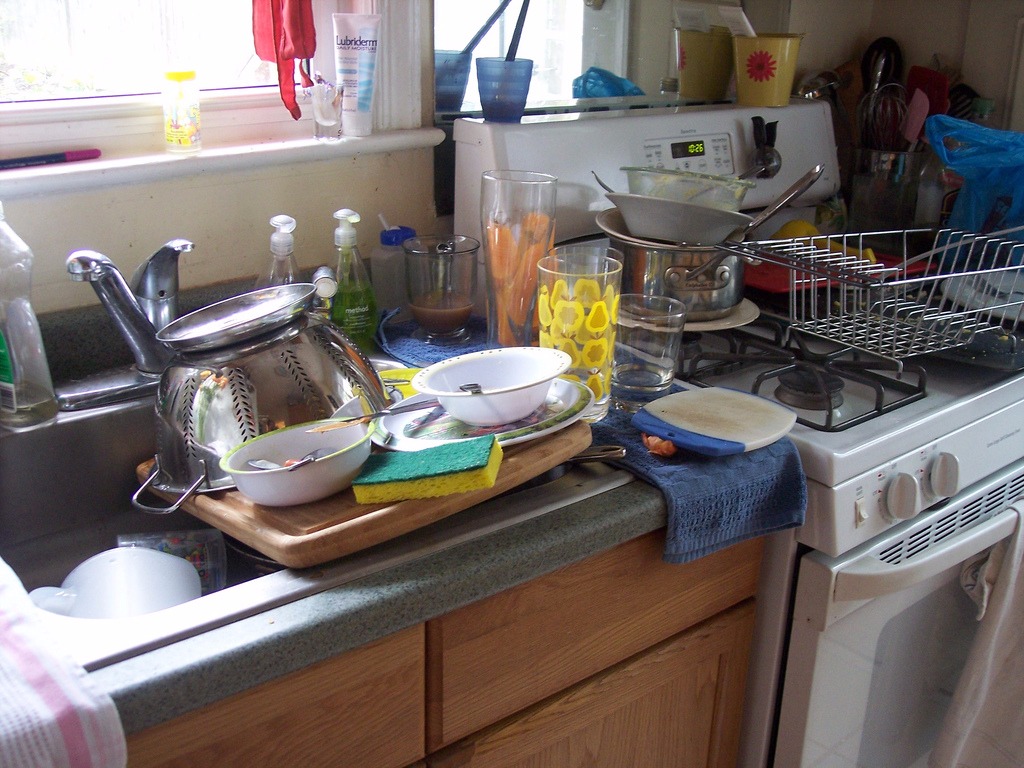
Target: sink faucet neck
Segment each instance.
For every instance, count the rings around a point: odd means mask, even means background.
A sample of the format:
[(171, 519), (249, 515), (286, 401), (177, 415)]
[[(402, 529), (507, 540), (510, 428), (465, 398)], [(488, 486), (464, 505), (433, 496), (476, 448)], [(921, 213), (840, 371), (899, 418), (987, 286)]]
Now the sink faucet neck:
[(67, 260), (67, 268), (72, 280), (91, 283), (100, 301), (132, 351), (139, 371), (146, 373), (161, 373), (174, 355), (172, 350), (157, 339), (154, 326), (142, 309), (120, 272), (107, 256), (94, 251), (81, 250), (72, 252)]

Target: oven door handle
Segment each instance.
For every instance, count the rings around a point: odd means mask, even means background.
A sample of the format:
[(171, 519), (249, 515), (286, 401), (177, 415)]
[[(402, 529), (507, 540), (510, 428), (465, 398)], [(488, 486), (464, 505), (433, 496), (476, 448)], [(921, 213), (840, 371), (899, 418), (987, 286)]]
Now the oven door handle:
[(1011, 506), (991, 519), (972, 528), (958, 533), (929, 548), (925, 552), (898, 565), (890, 565), (872, 556), (862, 558), (842, 568), (835, 576), (833, 592), (835, 601), (866, 600), (897, 592), (910, 587), (961, 563), (1012, 534), (1021, 516), (1017, 509)]

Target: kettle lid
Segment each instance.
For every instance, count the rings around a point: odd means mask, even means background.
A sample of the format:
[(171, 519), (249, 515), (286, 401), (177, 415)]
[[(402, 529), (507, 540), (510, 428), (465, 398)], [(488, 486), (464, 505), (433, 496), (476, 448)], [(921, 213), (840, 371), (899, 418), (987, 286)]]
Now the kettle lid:
[(276, 329), (305, 314), (310, 307), (315, 293), (315, 286), (310, 283), (292, 283), (263, 288), (229, 298), (196, 310), (173, 321), (157, 332), (157, 339), (177, 351), (190, 352), (214, 349), (235, 344)]

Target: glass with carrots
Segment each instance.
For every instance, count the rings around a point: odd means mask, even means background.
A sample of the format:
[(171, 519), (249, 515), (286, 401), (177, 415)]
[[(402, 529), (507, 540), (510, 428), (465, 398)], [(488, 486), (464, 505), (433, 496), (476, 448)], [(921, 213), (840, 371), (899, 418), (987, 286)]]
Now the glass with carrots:
[(510, 170), (493, 170), (483, 173), (481, 188), (481, 230), (483, 234), (487, 297), (487, 340), (489, 346), (536, 346), (538, 336), (536, 310), (537, 282), (537, 264), (553, 245), (555, 224), (556, 177), (539, 172)]
[(612, 368), (620, 294), (623, 254), (614, 248), (592, 245), (568, 245), (554, 248), (538, 264), (537, 308), (539, 321), (539, 346), (563, 350), (573, 358), (569, 370), (562, 376), (585, 384), (593, 393), (594, 401), (581, 418), (592, 423), (605, 417), (609, 411)]

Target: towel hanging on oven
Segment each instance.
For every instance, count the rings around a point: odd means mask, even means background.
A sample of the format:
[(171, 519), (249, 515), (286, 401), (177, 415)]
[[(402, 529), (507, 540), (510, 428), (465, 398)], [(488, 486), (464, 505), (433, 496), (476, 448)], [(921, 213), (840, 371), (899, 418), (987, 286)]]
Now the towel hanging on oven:
[[(255, 52), (261, 60), (276, 64), (280, 91), (282, 100), (294, 119), (298, 120), (302, 114), (296, 100), (295, 87), (295, 60), (312, 59), (316, 49), (316, 35), (311, 0), (253, 0), (253, 28)], [(300, 67), (303, 87), (312, 87), (312, 82), (305, 71)]]

